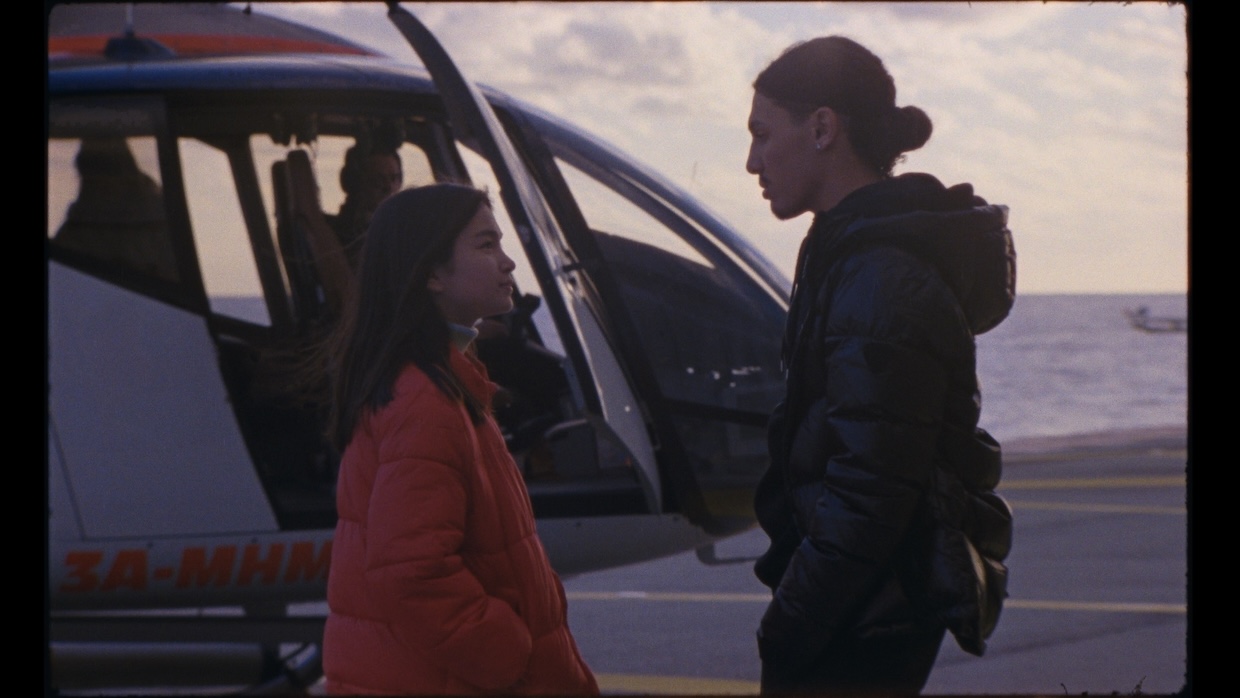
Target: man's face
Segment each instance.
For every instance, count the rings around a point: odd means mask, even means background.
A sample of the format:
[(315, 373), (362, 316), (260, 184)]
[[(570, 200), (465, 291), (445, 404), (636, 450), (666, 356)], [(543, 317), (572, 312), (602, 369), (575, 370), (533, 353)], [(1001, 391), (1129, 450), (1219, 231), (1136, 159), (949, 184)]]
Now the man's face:
[(367, 156), (361, 163), (358, 190), (356, 194), (358, 201), (365, 210), (372, 211), (386, 198), (400, 190), (403, 183), (402, 168), (395, 154), (386, 153)]
[(778, 219), (788, 219), (813, 209), (815, 197), (821, 188), (824, 171), (815, 143), (813, 124), (810, 119), (796, 119), (784, 108), (760, 93), (755, 93), (748, 124), (751, 135), (751, 143), (746, 163), (747, 171), (758, 176), (763, 197), (769, 201), (772, 212)]

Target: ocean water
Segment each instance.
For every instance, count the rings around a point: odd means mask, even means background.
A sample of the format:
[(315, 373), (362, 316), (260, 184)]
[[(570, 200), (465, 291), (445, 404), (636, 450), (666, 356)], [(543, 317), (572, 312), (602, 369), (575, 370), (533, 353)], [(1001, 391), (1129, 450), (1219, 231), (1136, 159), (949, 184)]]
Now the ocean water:
[[(1132, 328), (1123, 311), (1145, 305), (1153, 317), (1187, 318), (1187, 296), (1182, 294), (1142, 295), (1019, 295), (1008, 318), (995, 329), (977, 338), (978, 364), (983, 406), (980, 424), (1001, 442), (1017, 438), (1061, 435), (1187, 424), (1188, 380), (1188, 332), (1151, 334)], [(217, 311), (262, 323), (268, 322), (259, 298), (215, 298), (212, 302)]]
[(1001, 441), (1034, 436), (1053, 436), (1154, 426), (1187, 425), (1188, 395), (1188, 332), (1148, 333), (1132, 327), (1123, 311), (1147, 305), (1153, 317), (1187, 318), (1187, 296), (1182, 294), (1156, 295), (1019, 295), (1010, 315), (1000, 326), (977, 338), (979, 375), (983, 407), (980, 425)]

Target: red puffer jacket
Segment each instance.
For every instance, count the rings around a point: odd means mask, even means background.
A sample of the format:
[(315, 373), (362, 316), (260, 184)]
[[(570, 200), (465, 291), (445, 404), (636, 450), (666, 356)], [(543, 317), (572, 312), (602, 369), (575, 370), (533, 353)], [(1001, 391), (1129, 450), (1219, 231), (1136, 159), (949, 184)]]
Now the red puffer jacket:
[[(338, 518), (328, 583), (329, 615), (324, 636), (324, 669), (330, 694), (598, 694), (597, 683), (580, 655), (568, 628), (564, 590), (537, 536), (528, 492), (492, 417), (474, 427), (463, 407), (443, 394), (420, 369), (409, 366), (397, 377), (393, 400), (379, 411), (363, 415), (342, 458), (337, 493)], [(480, 361), (451, 350), (452, 368), (469, 390), (488, 405), (495, 389)]]

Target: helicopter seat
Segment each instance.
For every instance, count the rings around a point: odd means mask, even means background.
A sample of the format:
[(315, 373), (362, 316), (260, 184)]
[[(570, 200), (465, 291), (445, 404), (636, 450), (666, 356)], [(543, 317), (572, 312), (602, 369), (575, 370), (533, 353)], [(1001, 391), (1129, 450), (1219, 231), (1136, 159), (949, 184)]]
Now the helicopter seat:
[(327, 220), (320, 206), (318, 188), (307, 153), (302, 150), (292, 150), (286, 161), (273, 164), (273, 182), (279, 219), (278, 233), (281, 250), (293, 290), (295, 307), (303, 308), (302, 316), (321, 315), (323, 306), (330, 318), (338, 317), (353, 280), (353, 274), (342, 245)]

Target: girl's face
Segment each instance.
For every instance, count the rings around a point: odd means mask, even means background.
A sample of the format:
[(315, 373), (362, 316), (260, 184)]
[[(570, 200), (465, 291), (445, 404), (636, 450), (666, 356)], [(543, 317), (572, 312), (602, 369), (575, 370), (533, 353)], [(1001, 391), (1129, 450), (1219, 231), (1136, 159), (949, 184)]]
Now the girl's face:
[(751, 143), (746, 163), (747, 171), (758, 176), (763, 198), (768, 199), (772, 213), (781, 220), (792, 218), (815, 208), (815, 201), (823, 187), (824, 164), (817, 144), (814, 118), (807, 118), (797, 121), (790, 112), (760, 93), (755, 92), (748, 124), (751, 135)]
[(428, 280), (428, 287), (441, 311), (449, 322), (470, 327), (481, 318), (501, 314), (512, 309), (514, 282), (511, 274), (516, 264), (504, 252), (501, 245), (502, 235), (489, 206), (483, 205), (457, 237), (451, 257), (448, 262), (436, 268)]

